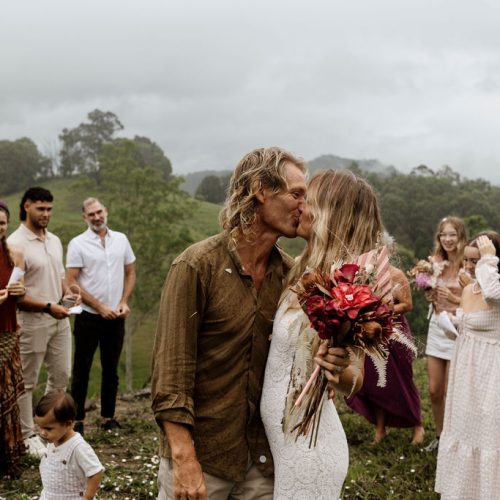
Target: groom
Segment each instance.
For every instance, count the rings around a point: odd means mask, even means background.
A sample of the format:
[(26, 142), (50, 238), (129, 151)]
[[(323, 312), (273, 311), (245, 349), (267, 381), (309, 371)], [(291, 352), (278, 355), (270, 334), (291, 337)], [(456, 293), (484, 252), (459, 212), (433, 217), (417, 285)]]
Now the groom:
[(255, 149), (242, 158), (232, 176), (225, 205), (219, 217), (224, 232), (191, 246), (175, 259), (167, 277), (162, 295), (153, 356), (152, 392), (154, 415), (162, 431), (160, 450), (159, 499), (225, 499), (232, 497), (273, 499), (273, 462), (259, 413), (260, 396), (273, 321), (284, 280), (292, 262), (275, 244), (280, 236), (294, 237), (305, 202), (305, 163), (288, 152), (278, 148)]

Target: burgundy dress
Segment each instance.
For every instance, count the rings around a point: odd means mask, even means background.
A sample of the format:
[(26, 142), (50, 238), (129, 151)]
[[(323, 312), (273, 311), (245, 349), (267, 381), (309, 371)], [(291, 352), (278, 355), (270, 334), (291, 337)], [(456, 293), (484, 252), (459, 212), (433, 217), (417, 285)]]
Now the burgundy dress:
[[(396, 341), (391, 341), (388, 346), (389, 352), (387, 367), (387, 382), (385, 387), (377, 387), (378, 376), (372, 361), (369, 357), (365, 355), (365, 372), (363, 386), (359, 392), (346, 400), (347, 405), (352, 409), (364, 417), (371, 423), (376, 425), (376, 407), (385, 410), (385, 425), (392, 427), (415, 427), (421, 425), (420, 397), (413, 380), (413, 371), (412, 366), (413, 354), (407, 347)], [(411, 302), (411, 292), (407, 279), (401, 271), (395, 268), (391, 268), (393, 283), (393, 293), (396, 304), (400, 296), (400, 302)], [(409, 324), (403, 314), (398, 317), (401, 324), (401, 332), (411, 340), (413, 340)]]
[[(19, 335), (17, 330), (16, 313), (16, 299), (9, 296), (6, 301), (0, 304), (0, 475), (6, 474), (17, 475), (17, 468), (20, 458), (24, 451), (24, 447), (21, 430), (19, 410), (17, 400), (24, 391), (19, 345)], [(0, 290), (5, 288), (12, 272), (12, 267), (4, 250), (0, 245)]]
[[(363, 386), (359, 392), (346, 400), (348, 406), (365, 418), (375, 426), (376, 422), (375, 408), (382, 408), (385, 412), (385, 425), (391, 427), (414, 427), (421, 426), (420, 396), (414, 383), (412, 365), (413, 357), (410, 351), (401, 343), (392, 341), (389, 345), (389, 353), (387, 369), (387, 383), (385, 387), (377, 387), (378, 376), (372, 361), (367, 355), (365, 359), (365, 372)], [(406, 317), (400, 316), (403, 333), (410, 338), (412, 337)]]

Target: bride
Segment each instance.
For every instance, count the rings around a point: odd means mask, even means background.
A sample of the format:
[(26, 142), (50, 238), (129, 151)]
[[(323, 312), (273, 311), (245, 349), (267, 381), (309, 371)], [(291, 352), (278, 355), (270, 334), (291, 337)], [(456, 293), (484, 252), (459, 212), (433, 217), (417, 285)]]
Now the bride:
[[(266, 367), (261, 403), (261, 414), (273, 456), (275, 468), (274, 499), (330, 499), (339, 498), (348, 467), (348, 448), (345, 434), (333, 402), (324, 401), (316, 444), (309, 447), (309, 437), (295, 436), (283, 431), (283, 420), (290, 381), (290, 374), (296, 355), (297, 340), (302, 328), (308, 325), (308, 321), (291, 288), (307, 268), (328, 272), (332, 263), (340, 259), (350, 263), (359, 255), (374, 248), (378, 237), (383, 229), (376, 196), (372, 188), (367, 182), (346, 170), (336, 171), (330, 170), (315, 174), (310, 181), (307, 192), (307, 205), (302, 214), (297, 234), (307, 240), (307, 246), (292, 269), (275, 318), (271, 344)], [(345, 394), (356, 393), (362, 386), (363, 355), (357, 358), (342, 348), (328, 348), (322, 343), (314, 360), (322, 367), (329, 382), (329, 395), (338, 392)]]

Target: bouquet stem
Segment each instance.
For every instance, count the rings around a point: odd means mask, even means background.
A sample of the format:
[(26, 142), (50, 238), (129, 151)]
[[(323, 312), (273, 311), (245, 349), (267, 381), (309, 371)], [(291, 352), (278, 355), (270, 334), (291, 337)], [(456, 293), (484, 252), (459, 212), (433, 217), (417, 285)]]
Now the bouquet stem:
[(298, 397), (295, 403), (296, 407), (300, 406), (301, 403), (305, 396), (308, 392), (310, 388), (317, 378), (319, 374), (321, 369), (319, 365), (317, 365), (310, 378), (304, 387), (304, 388)]

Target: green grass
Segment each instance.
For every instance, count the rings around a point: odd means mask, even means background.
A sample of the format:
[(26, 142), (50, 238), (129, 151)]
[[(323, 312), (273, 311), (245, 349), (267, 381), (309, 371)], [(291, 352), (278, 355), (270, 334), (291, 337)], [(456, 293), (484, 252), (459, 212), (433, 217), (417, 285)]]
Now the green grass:
[[(391, 429), (389, 435), (378, 445), (372, 445), (373, 429), (362, 417), (352, 413), (340, 399), (337, 406), (348, 439), (350, 452), (350, 465), (343, 492), (343, 499), (367, 498), (372, 499), (427, 499), (438, 498), (433, 492), (436, 454), (423, 451), (423, 447), (410, 446), (411, 430)], [(105, 478), (101, 489), (100, 498), (141, 499), (156, 497), (156, 485), (158, 434), (151, 412), (149, 399), (135, 399), (131, 401), (118, 401), (117, 418), (125, 424), (125, 429), (117, 433), (104, 432), (99, 429), (98, 410), (88, 414), (87, 438), (96, 450), (106, 468)], [(55, 194), (55, 207), (50, 229), (61, 237), (64, 244), (85, 229), (80, 213), (80, 202), (90, 194), (79, 189), (79, 185), (67, 180), (54, 180), (44, 185)], [(136, 330), (132, 339), (134, 388), (141, 388), (149, 378), (151, 355), (155, 332), (157, 309), (155, 305)], [(24, 471), (21, 479), (13, 481), (0, 480), (0, 499), (26, 500), (37, 497), (41, 489), (37, 461), (25, 457), (23, 464)], [(220, 206), (199, 202), (192, 217), (188, 224), (193, 242), (218, 232), (217, 216)], [(427, 390), (427, 379), (424, 359), (417, 359), (414, 365), (415, 379), (422, 396), (423, 419), (426, 432), (425, 445), (433, 438), (433, 426)], [(94, 362), (89, 388), (89, 397), (98, 399), (100, 380), (100, 366), (97, 352)], [(303, 249), (303, 241), (282, 239), (280, 243), (289, 254), (296, 255)], [(7, 196), (12, 215), (11, 230), (17, 228), (17, 209), (21, 194)], [(121, 389), (124, 390), (124, 362), (120, 366)], [(423, 338), (416, 338), (417, 344), (421, 348)], [(112, 206), (109, 224), (112, 228)], [(43, 375), (40, 380), (40, 391), (44, 380)]]
[[(342, 400), (336, 404), (349, 442), (350, 465), (343, 491), (343, 498), (348, 499), (430, 499), (439, 497), (433, 492), (436, 463), (436, 452), (426, 452), (423, 446), (411, 446), (412, 429), (390, 429), (386, 438), (379, 445), (373, 444), (374, 428), (362, 417), (350, 410)], [(422, 398), (421, 402), (423, 423), (426, 432), (424, 445), (434, 439), (434, 427), (427, 389), (427, 378), (425, 361), (422, 357), (414, 362), (414, 378)]]
[[(343, 499), (431, 499), (438, 498), (433, 491), (436, 462), (436, 452), (425, 452), (422, 446), (413, 447), (410, 443), (411, 429), (390, 429), (387, 437), (378, 445), (372, 444), (373, 428), (366, 420), (351, 411), (339, 397), (337, 407), (349, 442), (350, 464), (342, 495)], [(118, 432), (104, 432), (99, 427), (98, 411), (90, 412), (87, 420), (86, 437), (96, 451), (106, 470), (100, 493), (100, 499), (136, 499), (157, 498), (156, 482), (158, 463), (158, 431), (151, 412), (149, 398), (117, 402), (117, 417), (125, 428)], [(21, 479), (11, 481), (4, 479), (0, 480), (0, 497), (15, 500), (28, 500), (39, 494), (41, 489), (37, 461), (26, 457), (23, 462), (23, 473)], [(424, 359), (420, 358), (414, 363), (415, 381), (421, 393), (423, 418), (426, 434), (424, 445), (433, 438), (433, 427), (429, 401), (426, 388), (427, 380)]]

